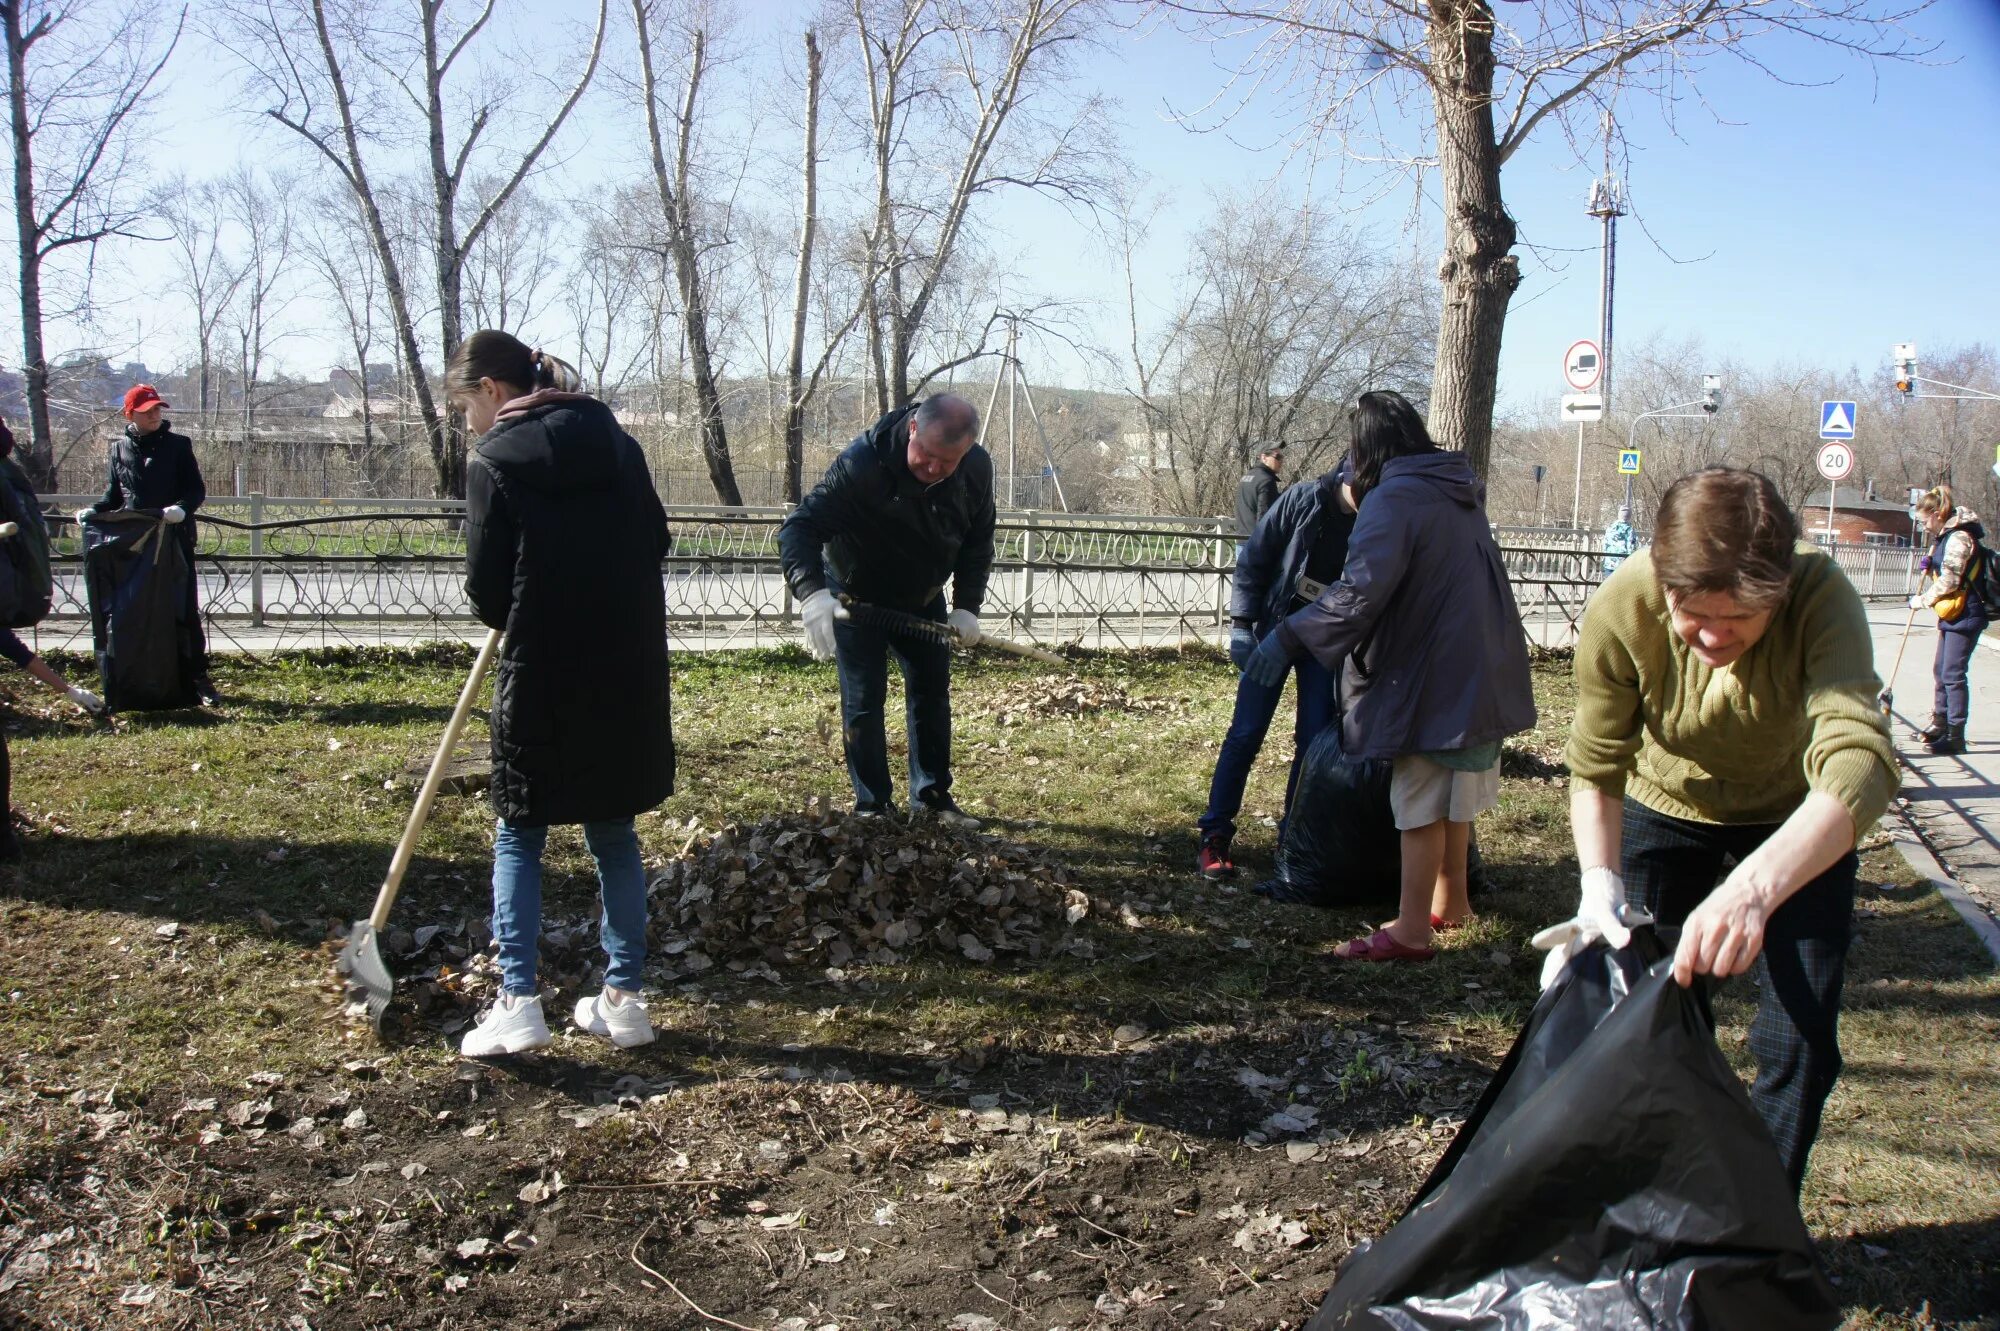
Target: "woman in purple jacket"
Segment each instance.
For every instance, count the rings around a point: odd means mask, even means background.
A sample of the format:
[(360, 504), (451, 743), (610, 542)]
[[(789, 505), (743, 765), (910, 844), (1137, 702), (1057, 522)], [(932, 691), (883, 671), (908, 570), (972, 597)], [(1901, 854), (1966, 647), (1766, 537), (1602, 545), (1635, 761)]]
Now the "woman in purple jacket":
[(1533, 726), (1536, 717), (1522, 623), (1484, 508), (1484, 488), (1463, 454), (1438, 448), (1412, 404), (1395, 392), (1364, 392), (1350, 415), (1352, 488), (1359, 507), (1341, 580), (1280, 622), (1251, 655), (1245, 675), (1275, 682), (1294, 659), (1308, 652), (1330, 671), (1342, 672), (1343, 739), (1350, 758), (1392, 760), (1391, 805), (1401, 837), (1401, 891), (1398, 917), (1369, 936), (1344, 944), (1333, 954), (1343, 960), (1371, 962), (1424, 961), (1433, 957), (1432, 933), (1467, 918), (1467, 853), (1472, 821), (1498, 803), (1500, 740)]

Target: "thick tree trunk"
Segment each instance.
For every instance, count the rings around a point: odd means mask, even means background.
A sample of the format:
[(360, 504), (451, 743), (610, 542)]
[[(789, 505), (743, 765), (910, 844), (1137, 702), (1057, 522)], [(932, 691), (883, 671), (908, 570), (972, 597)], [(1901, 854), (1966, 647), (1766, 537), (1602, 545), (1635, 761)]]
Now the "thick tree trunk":
[(803, 196), (790, 345), (788, 353), (784, 440), (785, 500), (796, 505), (803, 497), (803, 451), (806, 402), (803, 361), (810, 292), (811, 264), (817, 226), (816, 170), (818, 110), (821, 76), (821, 54), (813, 31), (804, 33), (806, 56), (805, 118), (802, 172)]
[[(459, 181), (446, 154), (443, 83), (444, 75), (437, 28), (440, 0), (426, 0), (423, 9), (427, 94), (428, 141), (434, 200), (434, 252), (439, 299), (441, 354), (449, 359), (463, 338), (461, 305), (463, 256), (459, 241), (456, 202)], [(441, 497), (464, 498), (466, 451), (464, 433), (448, 410), (431, 427), (433, 454)]]
[(1517, 228), (1503, 203), (1492, 106), (1495, 65), (1492, 48), (1494, 24), (1489, 0), (1437, 0), (1431, 5), (1429, 27), (1433, 90), (1445, 219), (1445, 248), (1439, 267), (1443, 304), (1434, 368), (1428, 426), (1441, 445), (1464, 451), (1482, 478), (1488, 469), (1503, 327), (1509, 302), (1520, 281), (1519, 262), (1512, 253)]
[(31, 39), (22, 27), (22, 4), (11, 3), (0, 6), (4, 20), (9, 76), (10, 119), (14, 153), (14, 196), (19, 265), (19, 286), (23, 352), (22, 363), (30, 422), (30, 436), (20, 462), (36, 488), (46, 490), (55, 486), (53, 446), (49, 407), (49, 374), (43, 337), (43, 314), (41, 290), (41, 235), (35, 208), (32, 150), (33, 129), (27, 106), (26, 52)]

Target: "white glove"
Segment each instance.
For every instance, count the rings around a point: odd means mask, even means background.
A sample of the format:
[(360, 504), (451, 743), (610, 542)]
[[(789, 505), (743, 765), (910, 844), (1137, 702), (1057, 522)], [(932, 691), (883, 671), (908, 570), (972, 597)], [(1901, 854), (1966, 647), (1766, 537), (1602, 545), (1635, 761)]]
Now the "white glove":
[(102, 713), (104, 705), (102, 699), (88, 690), (76, 685), (65, 685), (65, 693), (77, 706), (94, 715)]
[(1654, 922), (1648, 912), (1626, 905), (1623, 878), (1607, 867), (1596, 867), (1583, 871), (1581, 897), (1576, 915), (1570, 920), (1543, 930), (1532, 937), (1532, 945), (1549, 953), (1542, 970), (1541, 987), (1546, 990), (1560, 977), (1572, 958), (1602, 939), (1615, 949), (1630, 945), (1632, 928)]
[(1908, 607), (1912, 610), (1919, 610), (1925, 607), (1927, 603), (1924, 597), (1920, 594), (1914, 594), (1909, 598)]
[(76, 511), (74, 516), (77, 524), (80, 528), (87, 520), (95, 516), (95, 510), (91, 508), (84, 508)]
[(178, 524), (186, 519), (186, 511), (180, 505), (169, 505), (162, 510), (162, 515), (167, 524)]
[(962, 608), (953, 610), (946, 621), (958, 634), (962, 645), (969, 647), (979, 642), (982, 636), (979, 619), (974, 612)]
[(816, 659), (827, 660), (835, 655), (834, 625), (839, 604), (832, 592), (823, 588), (806, 598), (801, 607), (801, 614), (808, 650)]

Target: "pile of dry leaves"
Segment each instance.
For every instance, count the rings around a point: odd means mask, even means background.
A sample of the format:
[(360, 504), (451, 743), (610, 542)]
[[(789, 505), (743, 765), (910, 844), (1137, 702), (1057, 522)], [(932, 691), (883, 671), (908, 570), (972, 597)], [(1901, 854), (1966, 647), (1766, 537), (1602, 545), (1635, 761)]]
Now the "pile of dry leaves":
[(1002, 726), (1043, 718), (1075, 718), (1107, 712), (1142, 713), (1170, 713), (1182, 710), (1185, 704), (1169, 698), (1134, 698), (1118, 683), (1069, 677), (1031, 677), (1008, 686), (981, 709), (981, 714), (996, 717)]
[(751, 826), (731, 826), (669, 864), (653, 885), (654, 953), (680, 977), (723, 965), (737, 973), (774, 975), (776, 967), (896, 964), (921, 951), (956, 954), (981, 963), (1006, 953), (1035, 958), (1068, 947), (1071, 926), (1090, 909), (1087, 895), (1071, 886), (1066, 869), (1046, 852), (993, 837), (956, 831), (926, 817), (861, 818), (847, 812), (780, 816)]

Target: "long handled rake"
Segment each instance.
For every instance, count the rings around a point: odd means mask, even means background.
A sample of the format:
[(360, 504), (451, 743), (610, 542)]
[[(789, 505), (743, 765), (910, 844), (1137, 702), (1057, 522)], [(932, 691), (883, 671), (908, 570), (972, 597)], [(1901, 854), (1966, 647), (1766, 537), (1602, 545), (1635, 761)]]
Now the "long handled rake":
[(395, 852), (370, 916), (356, 922), (336, 963), (336, 970), (347, 979), (350, 988), (366, 1002), (370, 1023), (378, 1033), (394, 988), (379, 949), (379, 934), (386, 922), (412, 858), (415, 844), (427, 821), (448, 764), (500, 642), (501, 630), (491, 630), (481, 647), (453, 711)]
[(1913, 626), (1918, 607), (1912, 606), (1909, 610), (1891, 671), (1886, 679), (1884, 687), (1878, 695), (1878, 701), (1885, 718), (1892, 715), (1894, 696), (1894, 685)]
[(1071, 664), (1062, 657), (1041, 647), (982, 633), (976, 644), (966, 644), (958, 630), (947, 623), (904, 612), (864, 603), (843, 595), (840, 610), (836, 612), (837, 617), (893, 632), (959, 645), (988, 646), (1020, 656), (1066, 667)]

